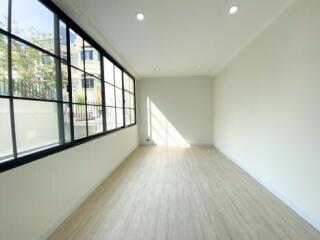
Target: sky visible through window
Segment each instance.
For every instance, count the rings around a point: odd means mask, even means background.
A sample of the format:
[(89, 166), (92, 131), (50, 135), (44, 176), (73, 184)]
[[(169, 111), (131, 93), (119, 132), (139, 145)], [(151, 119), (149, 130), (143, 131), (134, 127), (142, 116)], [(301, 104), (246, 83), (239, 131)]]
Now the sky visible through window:
[(13, 21), (22, 29), (34, 29), (40, 32), (47, 33), (53, 33), (53, 19), (54, 21), (53, 14), (46, 7), (41, 4), (36, 0), (12, 0), (12, 7)]

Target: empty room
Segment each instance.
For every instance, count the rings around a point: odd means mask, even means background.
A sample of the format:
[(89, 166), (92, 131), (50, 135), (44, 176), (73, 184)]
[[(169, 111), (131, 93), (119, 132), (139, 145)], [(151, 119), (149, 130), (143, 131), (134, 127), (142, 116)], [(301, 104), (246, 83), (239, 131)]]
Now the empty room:
[(320, 240), (320, 108), (320, 0), (54, 0), (0, 0), (0, 240), (289, 240)]

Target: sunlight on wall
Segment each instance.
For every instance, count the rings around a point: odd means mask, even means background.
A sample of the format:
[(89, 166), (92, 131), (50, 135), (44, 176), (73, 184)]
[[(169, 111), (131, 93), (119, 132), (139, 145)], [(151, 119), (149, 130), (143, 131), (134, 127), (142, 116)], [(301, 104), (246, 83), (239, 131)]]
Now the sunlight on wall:
[(147, 102), (148, 124), (148, 137), (157, 145), (168, 146), (191, 147), (177, 130), (167, 119), (163, 114), (150, 99), (151, 98), (147, 97)]

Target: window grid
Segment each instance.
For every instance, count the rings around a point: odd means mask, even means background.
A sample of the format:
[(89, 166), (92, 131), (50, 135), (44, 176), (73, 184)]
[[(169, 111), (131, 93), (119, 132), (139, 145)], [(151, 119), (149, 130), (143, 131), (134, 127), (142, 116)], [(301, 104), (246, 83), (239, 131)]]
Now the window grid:
[[(124, 89), (124, 74), (129, 74), (116, 61), (86, 34), (67, 16), (57, 7), (53, 3), (40, 0), (37, 4), (42, 4), (53, 16), (54, 33), (53, 40), (53, 50), (51, 51), (44, 49), (41, 43), (41, 47), (34, 42), (27, 41), (23, 37), (12, 34), (12, 0), (8, 0), (8, 10), (7, 29), (0, 28), (0, 36), (6, 40), (7, 48), (7, 78), (8, 85), (7, 94), (0, 92), (0, 99), (8, 100), (9, 106), (9, 115), (11, 128), (12, 154), (12, 158), (3, 160), (0, 150), (0, 172), (13, 168), (37, 159), (91, 140), (95, 138), (135, 124), (135, 120), (131, 125), (126, 124), (125, 113), (126, 106), (124, 94), (129, 91)], [(22, 151), (18, 151), (17, 140), (19, 144), (21, 134), (17, 136), (16, 127), (18, 114), (15, 110), (16, 101), (31, 106), (36, 103), (50, 104), (55, 110), (49, 114), (57, 114), (57, 120), (56, 124), (58, 127), (57, 139), (53, 141), (35, 146), (28, 147)], [(20, 73), (13, 73), (13, 68), (12, 43), (13, 41), (32, 51), (37, 51), (42, 58), (40, 62), (36, 62), (36, 66), (40, 68), (51, 62), (53, 67), (51, 80), (54, 85), (49, 90), (52, 94), (37, 97), (40, 88), (32, 83), (33, 90), (28, 90), (34, 94), (23, 94), (17, 95), (13, 87), (14, 83), (15, 75)], [(71, 73), (71, 69), (75, 69), (83, 74), (84, 78), (84, 95), (85, 99), (84, 103), (80, 103), (74, 102), (73, 95), (73, 89), (74, 85)], [(80, 52), (80, 58), (83, 62), (83, 70), (71, 62), (70, 35), (71, 30), (82, 39), (82, 52)], [(85, 119), (86, 133), (83, 138), (76, 138), (75, 133), (75, 126), (74, 122), (77, 117)], [(113, 65), (114, 82), (111, 84), (104, 79), (104, 58), (108, 59)], [(95, 89), (97, 97), (94, 102), (88, 102), (88, 98), (90, 85), (87, 81), (100, 82), (100, 89)], [(105, 98), (106, 94), (105, 89), (106, 84), (112, 85), (114, 93), (114, 106), (107, 106)], [(106, 113), (107, 108), (113, 108), (116, 119), (114, 129), (107, 129), (108, 117)], [(86, 61), (95, 61), (96, 59), (100, 66), (99, 71), (90, 71), (86, 69)], [(96, 119), (95, 115), (100, 115), (99, 120), (96, 121), (102, 129), (96, 130), (89, 129), (89, 121)], [(116, 81), (115, 68), (117, 68), (121, 74), (121, 88)], [(122, 100), (121, 106), (117, 105), (117, 90), (121, 90)], [(83, 108), (85, 114), (76, 115), (74, 109), (78, 107)], [(64, 24), (65, 40), (61, 37), (60, 29)], [(46, 76), (41, 73), (39, 76), (39, 81), (46, 80)], [(65, 41), (66, 47), (64, 52), (62, 49), (62, 45), (61, 41)], [(32, 72), (35, 79), (37, 78), (36, 74)], [(21, 58), (20, 51), (17, 56)], [(135, 98), (135, 93), (130, 92)], [(23, 88), (20, 81), (20, 89)], [(130, 109), (135, 111), (135, 107)], [(38, 128), (37, 124), (34, 125)]]

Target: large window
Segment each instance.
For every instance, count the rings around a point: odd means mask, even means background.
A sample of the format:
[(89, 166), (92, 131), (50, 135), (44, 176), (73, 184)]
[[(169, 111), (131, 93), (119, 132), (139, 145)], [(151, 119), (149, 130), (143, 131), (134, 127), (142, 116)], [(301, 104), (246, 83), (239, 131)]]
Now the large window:
[(99, 46), (70, 19), (50, 2), (44, 4), (37, 0), (0, 0), (0, 7), (0, 151), (0, 171), (5, 170), (64, 149), (105, 134), (135, 124), (135, 94), (134, 79)]

